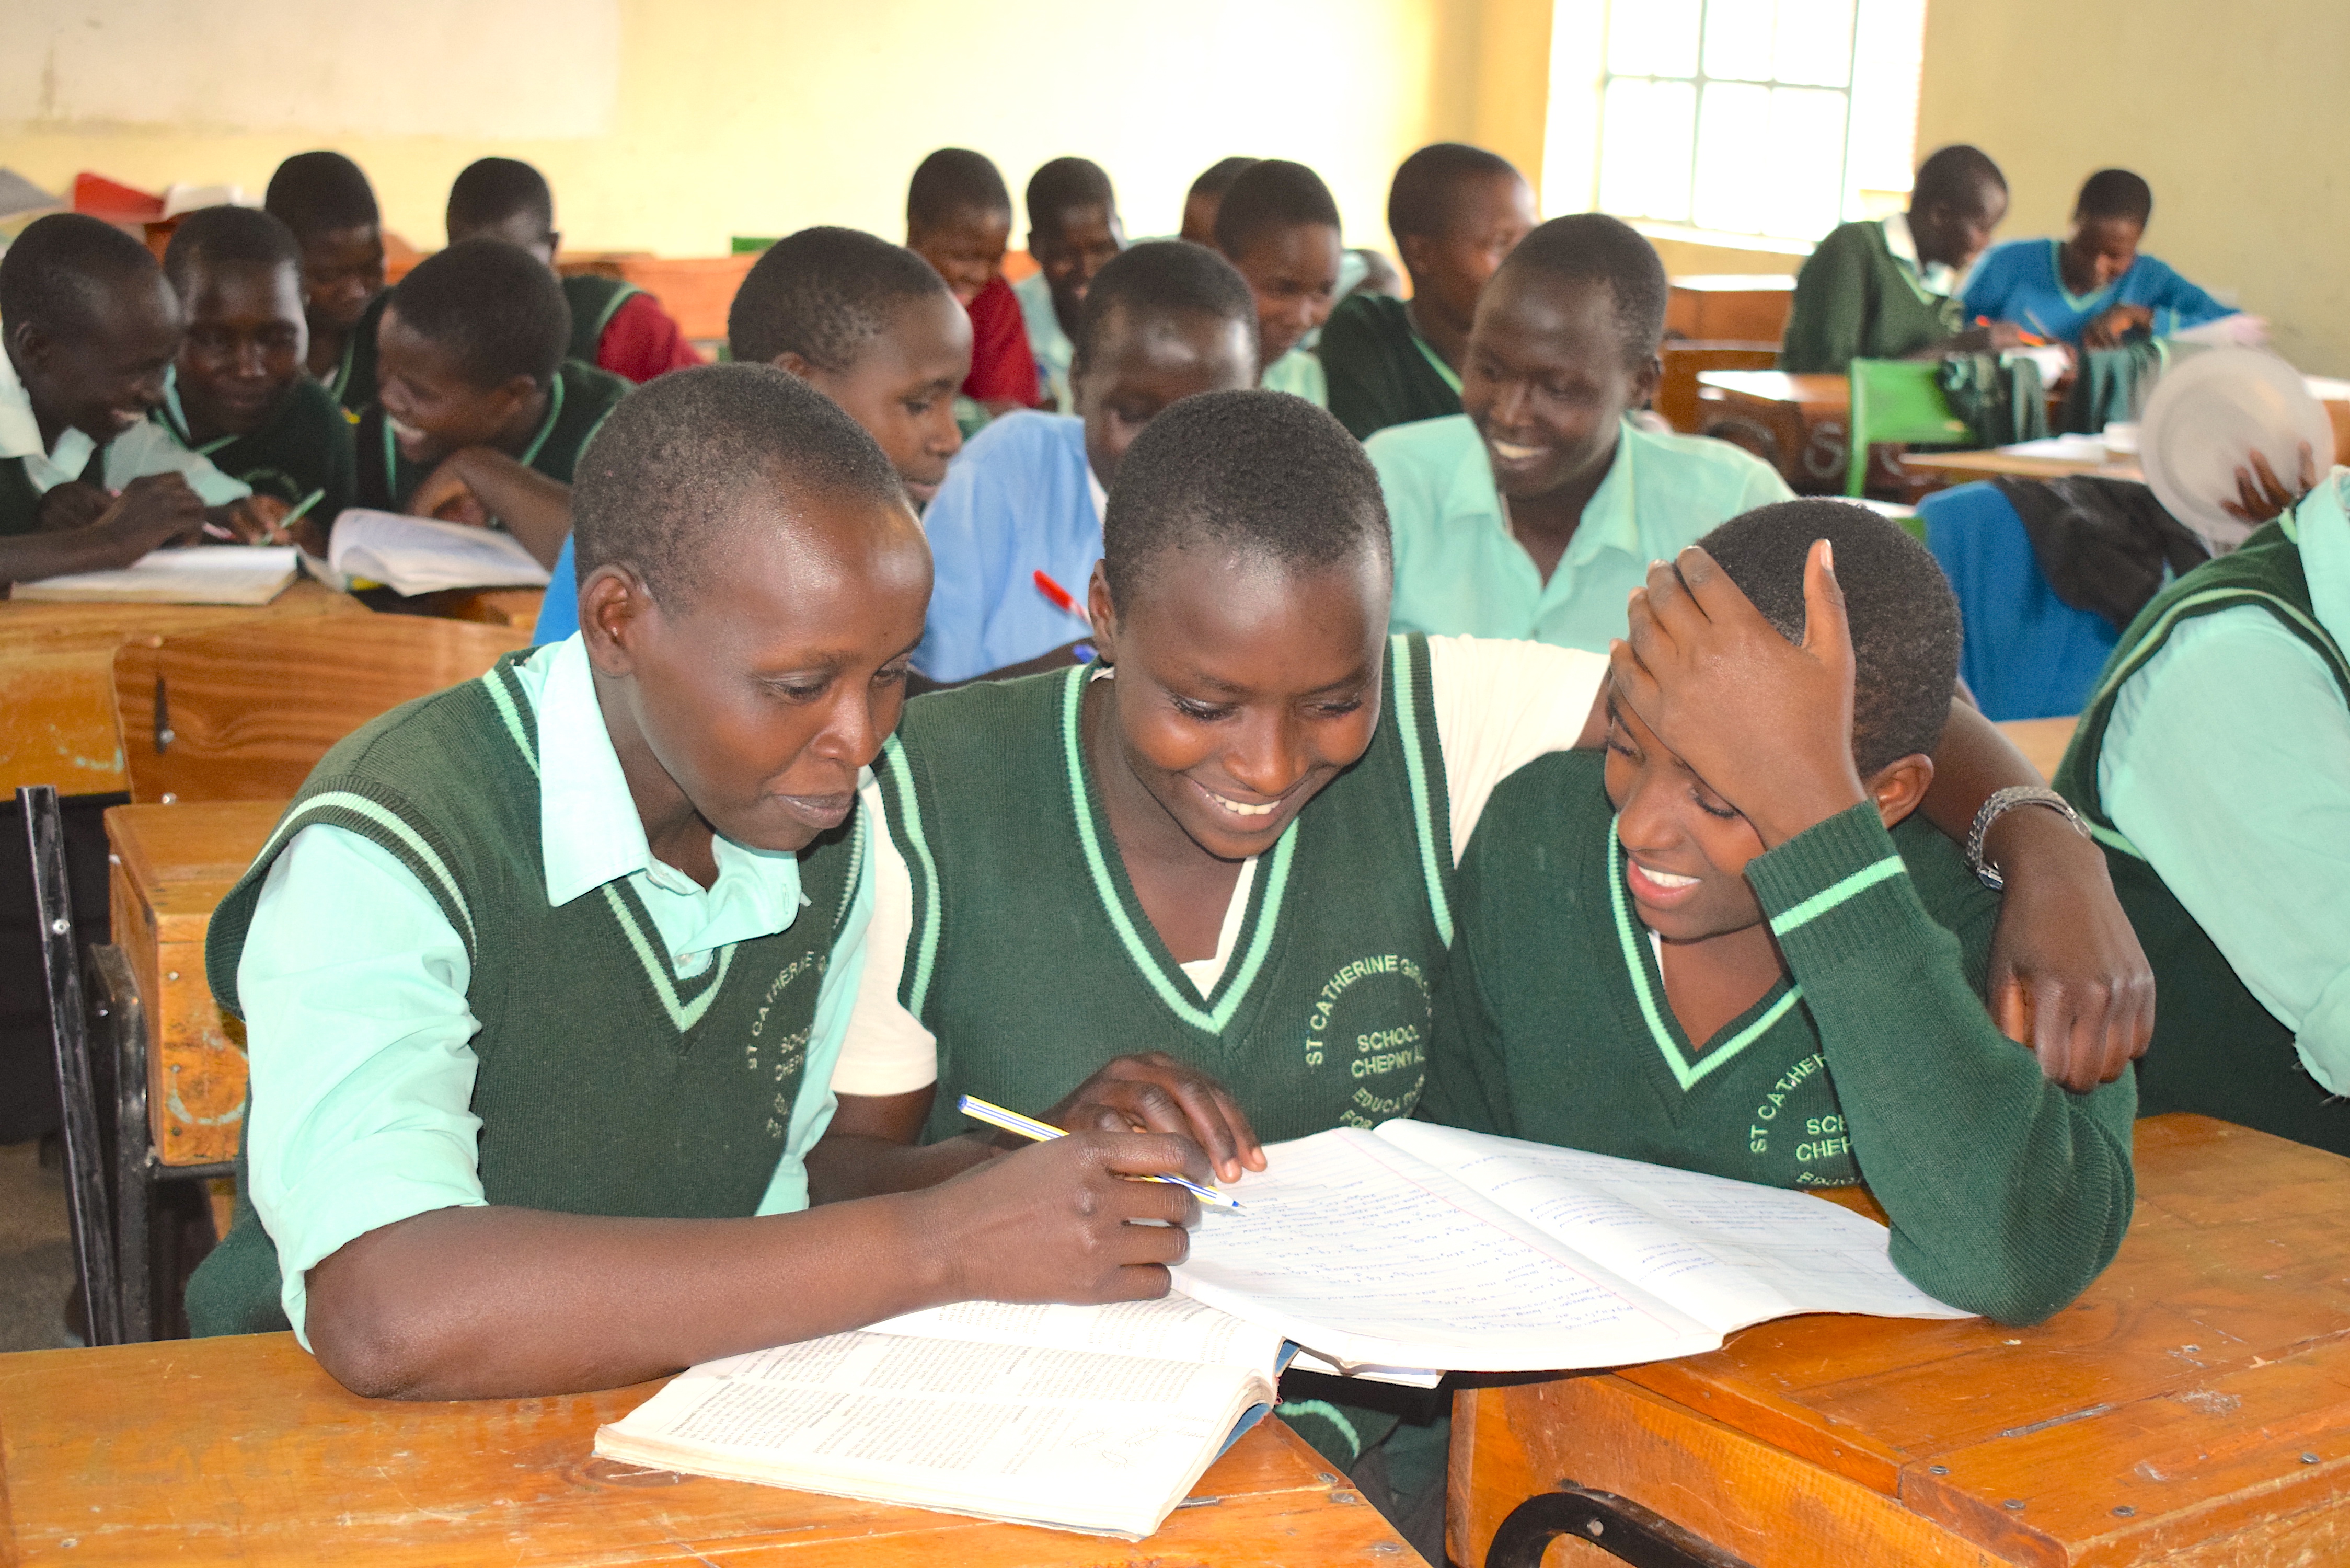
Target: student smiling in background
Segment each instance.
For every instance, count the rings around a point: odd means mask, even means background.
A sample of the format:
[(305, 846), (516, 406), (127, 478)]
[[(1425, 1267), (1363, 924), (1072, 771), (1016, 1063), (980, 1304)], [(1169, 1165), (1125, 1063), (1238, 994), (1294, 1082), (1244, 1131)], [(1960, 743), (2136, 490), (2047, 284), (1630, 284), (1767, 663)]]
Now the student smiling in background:
[(971, 320), (972, 364), (961, 394), (983, 407), (991, 417), (1039, 404), (1037, 369), (1017, 299), (1001, 272), (1014, 216), (1008, 191), (993, 162), (977, 151), (950, 148), (934, 151), (920, 163), (908, 185), (906, 246), (931, 265), (947, 283)]
[(265, 209), (288, 226), (301, 246), (305, 305), (310, 335), (307, 361), (308, 369), (354, 418), (375, 400), (376, 329), (385, 291), (385, 252), (379, 210), (372, 188), (356, 163), (337, 151), (318, 151), (290, 156), (275, 171), (265, 196)]
[(1216, 246), (1247, 281), (1256, 299), (1262, 386), (1300, 396), (1320, 407), (1327, 403), (1326, 383), (1320, 359), (1301, 345), (1326, 321), (1337, 295), (1344, 255), (1339, 213), (1322, 179), (1300, 163), (1265, 159), (1251, 165), (1236, 178), (1221, 201), (1215, 224)]
[(1097, 165), (1083, 158), (1063, 157), (1038, 167), (1027, 186), (1028, 250), (1040, 270), (1014, 286), (1040, 379), (1041, 405), (1065, 414), (1076, 412), (1070, 379), (1083, 304), (1091, 280), (1127, 246), (1110, 177)]

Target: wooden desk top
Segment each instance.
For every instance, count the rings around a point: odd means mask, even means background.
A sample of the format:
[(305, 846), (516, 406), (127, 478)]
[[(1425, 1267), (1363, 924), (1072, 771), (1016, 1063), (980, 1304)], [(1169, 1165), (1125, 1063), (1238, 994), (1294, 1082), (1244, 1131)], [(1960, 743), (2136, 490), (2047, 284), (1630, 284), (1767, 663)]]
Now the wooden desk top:
[(214, 629), (264, 618), (368, 613), (357, 600), (303, 577), (265, 607), (240, 607), (102, 603), (0, 603), (0, 793), (11, 793), (21, 784), (52, 784), (66, 794), (110, 793), (127, 788), (112, 694), (112, 659), (115, 649), (136, 638), (167, 636)]
[(2143, 483), (2141, 468), (2133, 461), (2087, 461), (2070, 458), (2025, 455), (1993, 449), (1964, 452), (1903, 452), (1899, 460), (1905, 467), (1924, 469), (1965, 478), (2000, 476), (2054, 478), (2084, 473)]
[(108, 841), (124, 873), (156, 916), (158, 941), (203, 941), (212, 910), (248, 867), (286, 805), (283, 801), (234, 801), (165, 805), (133, 805), (111, 808), (104, 815)]
[(1408, 1568), (1421, 1562), (1303, 1441), (1275, 1420), (1263, 1421), (1209, 1469), (1187, 1503), (1142, 1545), (629, 1467), (592, 1457), (593, 1431), (648, 1398), (658, 1385), (552, 1399), (423, 1404), (359, 1399), (339, 1388), (286, 1334), (0, 1356), (0, 1557), (26, 1563), (361, 1563), (371, 1565), (583, 1563), (879, 1568), (922, 1562), (986, 1568), (1144, 1563), (1263, 1568), (1279, 1564)]
[(1734, 400), (1798, 406), (1808, 419), (1842, 419), (1849, 410), (1849, 384), (1846, 377), (1834, 374), (1797, 374), (1773, 370), (1711, 370), (1699, 373), (1700, 387), (1714, 389)]
[(1624, 1370), (1618, 1377), (1882, 1494), (2009, 1562), (2057, 1564), (2140, 1562), (2256, 1521), (2343, 1505), (2350, 1482), (2350, 1159), (2205, 1117), (2173, 1113), (2137, 1124), (2137, 1215), (2118, 1258), (2077, 1303), (2034, 1328), (1821, 1315), (1757, 1324), (1711, 1355)]

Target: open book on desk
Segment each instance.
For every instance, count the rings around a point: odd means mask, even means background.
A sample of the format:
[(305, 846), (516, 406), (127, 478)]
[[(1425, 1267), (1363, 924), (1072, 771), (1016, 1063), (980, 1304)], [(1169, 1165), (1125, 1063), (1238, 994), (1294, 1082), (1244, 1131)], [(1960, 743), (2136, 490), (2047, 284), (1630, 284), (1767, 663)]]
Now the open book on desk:
[(1335, 1366), (1503, 1372), (1575, 1369), (1626, 1365), (1713, 1350), (1734, 1329), (1784, 1314), (1828, 1312), (1950, 1319), (1970, 1316), (1919, 1292), (1891, 1265), (1885, 1227), (1806, 1193), (1399, 1119), (1373, 1130), (1341, 1128), (1267, 1148), (1268, 1170), (1245, 1176), (1234, 1189), (1243, 1211), (1202, 1210), (1187, 1262), (1172, 1271), (1178, 1291), (1283, 1334)]
[(628, 1417), (598, 1431), (598, 1455), (653, 1467), (1134, 1540), (1153, 1532), (1228, 1443), (1273, 1404), (1283, 1336), (1177, 1295), (1159, 1301), (1087, 1307), (969, 1303), (895, 1319), (868, 1329), (709, 1363), (685, 1372)]
[(291, 546), (217, 545), (153, 550), (125, 568), (60, 576), (16, 584), (7, 597), (24, 602), (118, 602), (255, 606), (268, 604), (300, 575), (296, 551)]
[(352, 507), (335, 518), (327, 561), (305, 556), (310, 571), (332, 587), (342, 589), (354, 581), (384, 584), (404, 597), (453, 588), (528, 587), (547, 586), (551, 573), (515, 539), (504, 531)]

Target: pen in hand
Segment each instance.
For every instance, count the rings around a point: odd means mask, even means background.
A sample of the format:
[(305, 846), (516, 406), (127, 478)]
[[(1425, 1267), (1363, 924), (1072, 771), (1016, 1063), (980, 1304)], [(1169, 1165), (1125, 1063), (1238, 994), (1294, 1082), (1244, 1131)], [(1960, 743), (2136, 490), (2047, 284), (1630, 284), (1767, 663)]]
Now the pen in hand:
[[(1066, 1136), (1064, 1129), (965, 1094), (957, 1102), (961, 1114), (1020, 1137), (1041, 1142)], [(1202, 1201), (1236, 1212), (1243, 1210), (1241, 1202), (1227, 1194), (1175, 1175), (1150, 1175), (1139, 1179), (1172, 1184), (1187, 1189)]]

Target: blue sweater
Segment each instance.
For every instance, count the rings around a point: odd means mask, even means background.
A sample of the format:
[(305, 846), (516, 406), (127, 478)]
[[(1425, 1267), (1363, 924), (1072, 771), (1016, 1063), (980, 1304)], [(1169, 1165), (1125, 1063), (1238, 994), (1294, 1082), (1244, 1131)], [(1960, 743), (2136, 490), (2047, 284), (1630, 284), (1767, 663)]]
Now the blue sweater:
[(2066, 290), (2060, 270), (2058, 240), (2042, 239), (2010, 242), (1993, 248), (1980, 262), (1967, 282), (1962, 301), (1966, 317), (2009, 321), (2077, 347), (2085, 325), (2116, 305), (2142, 306), (2153, 310), (2152, 333), (2160, 337), (2234, 313), (2157, 258), (2141, 254), (2124, 275), (2101, 290), (2082, 296)]

